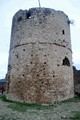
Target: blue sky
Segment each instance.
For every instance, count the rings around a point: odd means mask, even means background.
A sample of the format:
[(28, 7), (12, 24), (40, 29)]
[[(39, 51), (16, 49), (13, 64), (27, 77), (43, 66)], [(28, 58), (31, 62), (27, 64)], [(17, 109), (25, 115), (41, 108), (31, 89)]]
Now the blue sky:
[[(15, 13), (20, 9), (24, 9), (22, 10), (28, 9), (34, 7), (38, 7), (38, 0), (0, 0), (0, 79), (5, 77), (5, 75), (7, 72), (8, 56), (9, 52), (10, 38), (11, 34), (11, 30), (12, 18)], [(80, 35), (79, 36), (80, 32), (80, 0), (40, 0), (41, 2), (41, 7), (45, 7), (52, 8), (56, 10), (60, 10), (65, 12), (69, 17), (70, 20), (74, 20), (74, 25), (71, 25), (71, 39), (73, 55), (72, 54), (73, 58), (73, 64), (77, 67), (75, 68), (80, 69), (80, 39), (79, 41)]]

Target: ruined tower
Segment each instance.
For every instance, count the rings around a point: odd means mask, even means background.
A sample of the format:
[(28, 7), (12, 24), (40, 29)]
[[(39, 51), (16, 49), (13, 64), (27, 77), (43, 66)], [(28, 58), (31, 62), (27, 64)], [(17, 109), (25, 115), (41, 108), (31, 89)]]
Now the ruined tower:
[(6, 95), (8, 99), (12, 99), (12, 100), (25, 102), (32, 103), (53, 103), (54, 101), (58, 101), (70, 98), (74, 96), (73, 89), (73, 81), (72, 60), (71, 42), (70, 37), (70, 23), (69, 19), (67, 15), (61, 11), (57, 11), (52, 9), (46, 8), (32, 8), (28, 10), (20, 10), (14, 15), (12, 25), (11, 41), (10, 45), (9, 58), (8, 66), (7, 81), (7, 93)]

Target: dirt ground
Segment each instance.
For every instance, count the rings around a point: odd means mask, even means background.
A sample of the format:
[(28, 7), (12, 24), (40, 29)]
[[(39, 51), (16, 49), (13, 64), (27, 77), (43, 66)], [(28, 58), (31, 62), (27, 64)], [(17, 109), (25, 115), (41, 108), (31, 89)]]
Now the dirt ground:
[(30, 106), (21, 105), (17, 105), (17, 104), (13, 102), (14, 103), (2, 101), (2, 99), (0, 99), (0, 120), (80, 120), (80, 98), (78, 99), (74, 99), (66, 101), (56, 103), (52, 105), (43, 105), (39, 107), (39, 105), (37, 108), (37, 105), (32, 107)]

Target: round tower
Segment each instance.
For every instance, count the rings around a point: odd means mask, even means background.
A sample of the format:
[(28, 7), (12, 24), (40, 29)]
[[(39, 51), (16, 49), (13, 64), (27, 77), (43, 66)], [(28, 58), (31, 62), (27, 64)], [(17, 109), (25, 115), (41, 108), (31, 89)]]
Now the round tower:
[(55, 101), (65, 100), (74, 96), (73, 84), (73, 80), (72, 59), (71, 43), (70, 36), (70, 23), (69, 19), (67, 15), (61, 11), (57, 11), (52, 9), (46, 8), (32, 8), (28, 10), (20, 10), (14, 15), (12, 25), (11, 41), (10, 45), (9, 58), (8, 66), (7, 83), (7, 93), (6, 95), (8, 99), (12, 99), (12, 100), (25, 102), (32, 103), (52, 103)]

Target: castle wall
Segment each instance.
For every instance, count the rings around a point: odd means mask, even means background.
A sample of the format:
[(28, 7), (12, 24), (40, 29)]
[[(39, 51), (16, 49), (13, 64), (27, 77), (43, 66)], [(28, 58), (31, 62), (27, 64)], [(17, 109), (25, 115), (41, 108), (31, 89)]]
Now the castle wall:
[(13, 19), (12, 28), (11, 39), (9, 57), (8, 72), (10, 79), (9, 89), (7, 93), (7, 98), (12, 99), (18, 101), (28, 102), (37, 103), (53, 103), (54, 101), (58, 101), (70, 98), (74, 96), (73, 89), (73, 81), (72, 60), (71, 42), (70, 37), (70, 29), (68, 16), (66, 16), (63, 12), (59, 11), (56, 11), (52, 9), (44, 8), (33, 8), (28, 11), (27, 10), (23, 11), (21, 10), (14, 15)]

